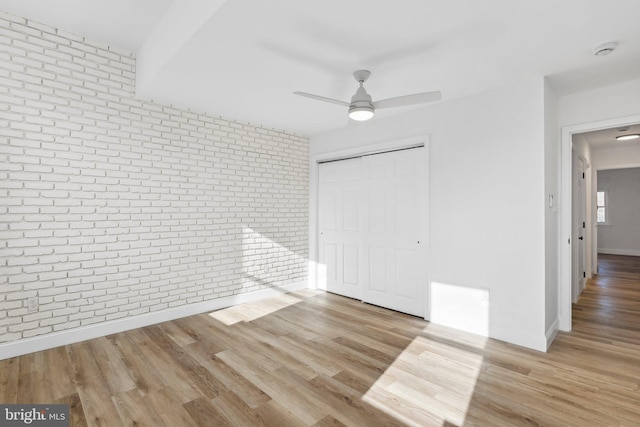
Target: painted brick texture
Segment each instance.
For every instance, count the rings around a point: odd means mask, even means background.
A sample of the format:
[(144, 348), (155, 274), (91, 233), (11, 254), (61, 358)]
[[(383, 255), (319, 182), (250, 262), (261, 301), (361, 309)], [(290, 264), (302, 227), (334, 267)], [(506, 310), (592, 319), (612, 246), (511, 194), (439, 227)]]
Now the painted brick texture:
[[(308, 234), (308, 140), (290, 133), (271, 130), (135, 99), (135, 59), (132, 54), (36, 23), (0, 13), (0, 342), (6, 342), (242, 293), (306, 281)], [(37, 297), (39, 308), (30, 312), (27, 301)]]

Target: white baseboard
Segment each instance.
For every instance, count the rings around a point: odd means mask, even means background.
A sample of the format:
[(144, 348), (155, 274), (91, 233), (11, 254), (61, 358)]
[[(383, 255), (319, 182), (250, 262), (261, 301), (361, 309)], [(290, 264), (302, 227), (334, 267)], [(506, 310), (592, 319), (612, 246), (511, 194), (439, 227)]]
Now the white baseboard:
[(495, 339), (535, 350), (542, 352), (547, 352), (547, 337), (543, 335), (538, 336), (529, 334), (492, 324), (490, 326), (489, 337)]
[(546, 351), (548, 350), (555, 338), (556, 337), (559, 330), (559, 318), (558, 319), (557, 317), (551, 326), (548, 330), (546, 334)]
[(270, 288), (258, 291), (225, 297), (199, 303), (186, 305), (159, 311), (86, 326), (0, 344), (0, 360), (79, 342), (112, 334), (189, 316), (217, 310), (240, 304), (259, 300), (308, 288), (308, 283), (304, 281), (275, 288)]
[(598, 248), (597, 252), (600, 254), (622, 255), (631, 256), (640, 256), (640, 250), (626, 249), (616, 249), (602, 248)]

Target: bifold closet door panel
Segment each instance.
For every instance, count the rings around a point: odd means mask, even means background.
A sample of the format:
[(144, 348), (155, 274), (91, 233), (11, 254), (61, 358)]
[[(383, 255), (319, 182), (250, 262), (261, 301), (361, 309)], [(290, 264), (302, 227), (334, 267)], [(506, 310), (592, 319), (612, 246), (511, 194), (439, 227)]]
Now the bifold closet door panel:
[(361, 242), (362, 233), (361, 224), (361, 158), (319, 164), (319, 262), (325, 268), (328, 291), (353, 298), (362, 299), (361, 265), (362, 261)]
[(363, 301), (423, 317), (425, 313), (428, 280), (427, 273), (427, 246), (426, 202), (427, 192), (425, 148), (416, 148), (363, 157), (363, 182), (365, 186), (366, 200), (364, 224), (363, 271)]

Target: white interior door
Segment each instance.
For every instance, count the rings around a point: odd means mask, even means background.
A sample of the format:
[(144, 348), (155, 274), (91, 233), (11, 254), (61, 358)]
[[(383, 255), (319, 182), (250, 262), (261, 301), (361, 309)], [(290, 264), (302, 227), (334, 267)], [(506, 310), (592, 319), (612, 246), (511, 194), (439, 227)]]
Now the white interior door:
[(425, 316), (427, 278), (426, 203), (425, 148), (417, 148), (363, 157), (363, 165), (365, 192), (367, 199), (367, 207), (364, 219), (366, 230), (364, 238), (363, 301), (423, 317)]
[(319, 262), (325, 269), (327, 291), (354, 298), (362, 299), (361, 267), (361, 214), (360, 210), (361, 200), (361, 158), (319, 164)]
[(586, 228), (586, 188), (585, 171), (586, 169), (584, 160), (574, 152), (573, 166), (574, 174), (574, 188), (572, 206), (573, 213), (572, 218), (573, 228), (573, 243), (572, 247), (573, 251), (572, 262), (573, 266), (572, 273), (572, 302), (577, 303), (579, 296), (586, 286), (586, 275), (585, 260), (586, 252), (585, 248)]
[(586, 169), (584, 159), (580, 158), (578, 162), (581, 173), (578, 179), (578, 210), (579, 220), (577, 225), (578, 242), (577, 240), (578, 248), (578, 292), (580, 295), (586, 286), (586, 181), (585, 177)]
[(426, 148), (420, 147), (319, 164), (319, 261), (326, 271), (326, 290), (394, 310), (425, 317), (427, 304), (427, 203)]

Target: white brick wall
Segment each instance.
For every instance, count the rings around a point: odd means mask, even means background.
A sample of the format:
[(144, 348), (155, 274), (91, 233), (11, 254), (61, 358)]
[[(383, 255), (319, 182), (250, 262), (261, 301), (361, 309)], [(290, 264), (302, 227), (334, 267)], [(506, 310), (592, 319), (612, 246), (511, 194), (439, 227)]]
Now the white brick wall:
[[(307, 280), (308, 185), (308, 140), (294, 135), (142, 101), (134, 97), (135, 58), (129, 53), (20, 18), (0, 14), (0, 255), (0, 343), (276, 286)], [(28, 312), (27, 298), (38, 298), (38, 311)]]

